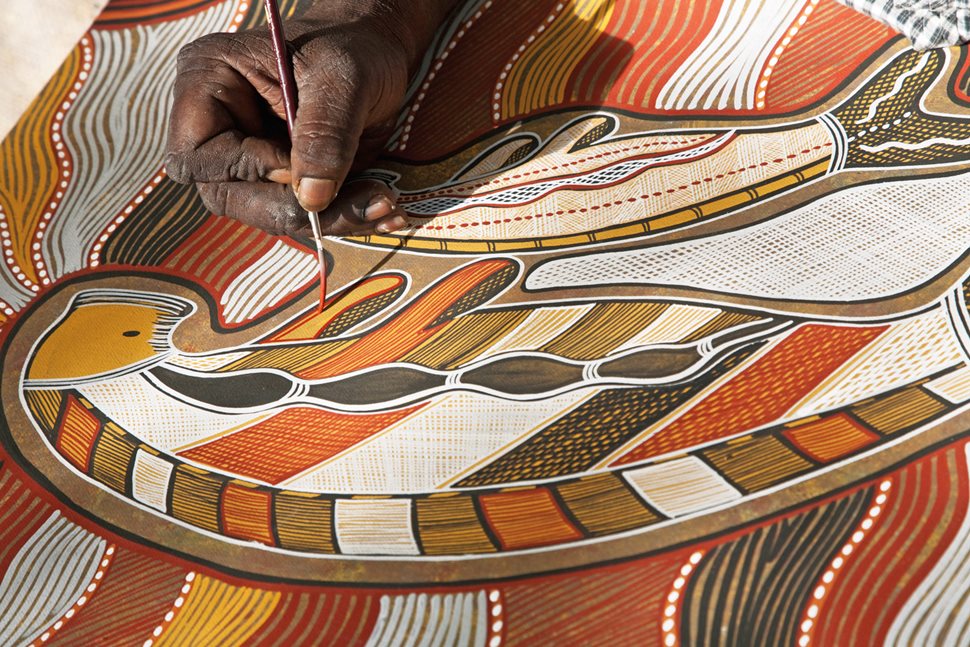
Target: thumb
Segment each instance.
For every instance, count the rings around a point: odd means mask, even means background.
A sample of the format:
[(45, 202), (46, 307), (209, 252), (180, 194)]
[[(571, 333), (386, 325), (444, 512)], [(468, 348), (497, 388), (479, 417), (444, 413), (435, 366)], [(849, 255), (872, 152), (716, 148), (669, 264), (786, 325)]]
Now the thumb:
[(308, 211), (322, 211), (332, 202), (351, 169), (366, 122), (366, 112), (360, 109), (361, 102), (353, 87), (347, 87), (348, 81), (337, 76), (338, 84), (316, 79), (312, 87), (301, 88), (298, 109), (292, 135), (291, 165), (294, 185), (300, 205)]

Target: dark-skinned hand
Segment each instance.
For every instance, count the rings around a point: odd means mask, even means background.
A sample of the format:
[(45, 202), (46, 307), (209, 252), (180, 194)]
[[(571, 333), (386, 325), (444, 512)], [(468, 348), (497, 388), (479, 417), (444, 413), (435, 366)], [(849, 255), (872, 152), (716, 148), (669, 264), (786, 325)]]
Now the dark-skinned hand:
[(352, 235), (394, 231), (406, 225), (403, 211), (396, 205), (394, 193), (381, 181), (347, 181), (375, 160), (391, 133), (406, 91), (409, 75), (454, 0), (330, 0), (317, 3), (298, 19), (284, 23), (291, 51), (299, 104), (291, 142), (287, 136), (281, 91), (268, 28), (208, 35), (183, 47), (179, 55), (168, 139), (167, 174), (176, 182), (196, 184), (206, 208), (275, 234), (306, 238), (310, 236), (306, 210), (319, 211), (324, 235)]

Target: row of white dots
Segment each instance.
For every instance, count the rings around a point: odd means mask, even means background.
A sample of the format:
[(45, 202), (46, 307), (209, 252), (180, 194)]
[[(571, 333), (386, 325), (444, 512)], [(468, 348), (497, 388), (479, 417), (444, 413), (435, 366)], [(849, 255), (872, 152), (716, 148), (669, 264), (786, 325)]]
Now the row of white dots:
[(237, 32), (245, 17), (245, 13), (249, 8), (248, 2), (242, 2), (237, 8), (236, 13), (232, 21), (232, 23), (227, 29), (228, 32)]
[(776, 47), (762, 72), (758, 85), (755, 105), (758, 110), (764, 110), (766, 93), (769, 79), (782, 54), (803, 25), (804, 26), (820, 0), (810, 0), (803, 9), (799, 16), (795, 20), (784, 37)]
[[(39, 291), (39, 286), (28, 277), (16, 260), (13, 248), (13, 241), (10, 232), (10, 226), (7, 219), (7, 215), (0, 204), (0, 247), (2, 247), (4, 260), (16, 279), (25, 287), (35, 293)], [(8, 311), (4, 310), (5, 314), (13, 314), (12, 310)]]
[(493, 0), (487, 0), (475, 14), (465, 22), (450, 41), (443, 52), (437, 57), (428, 74), (421, 86), (409, 111), (397, 150), (402, 151), (406, 149), (406, 143), (410, 136), (410, 132), (415, 118), (415, 114), (420, 107), (421, 103), (425, 98), (431, 83), (437, 75), (450, 53), (472, 25), (481, 18), (484, 11), (491, 7)]
[[(62, 135), (65, 116), (77, 98), (83, 84), (89, 77), (93, 59), (93, 48), (90, 38), (86, 36), (79, 41), (82, 51), (81, 68), (67, 98), (61, 105), (52, 122), (50, 136), (60, 170), (60, 179), (51, 200), (47, 205), (37, 225), (31, 249), (31, 262), (42, 286), (48, 285), (52, 282), (41, 251), (41, 241), (50, 222), (64, 198), (73, 169), (71, 159)], [(19, 267), (11, 267), (19, 279), (22, 272)], [(6, 247), (6, 229), (0, 233)], [(38, 285), (26, 285), (34, 292), (38, 291)], [(12, 255), (6, 255), (9, 261)]]
[(865, 128), (859, 131), (852, 136), (848, 137), (847, 141), (851, 143), (862, 137), (880, 130), (887, 130), (894, 126), (901, 125), (902, 121), (911, 117), (913, 113), (911, 111), (907, 111), (902, 116), (890, 121), (888, 121), (880, 125), (873, 125), (866, 129)]
[(506, 64), (500, 74), (493, 96), (493, 102), (492, 106), (493, 112), (493, 121), (498, 122), (501, 118), (501, 103), (502, 91), (507, 78), (515, 64), (526, 50), (528, 46), (532, 44), (538, 36), (544, 32), (548, 25), (552, 23), (562, 12), (564, 8), (564, 3), (558, 3), (553, 11), (534, 31), (527, 39), (526, 43), (521, 44), (510, 60)]
[(2, 300), (0, 300), (0, 311), (2, 311), (4, 315), (11, 316), (13, 315), (15, 311), (9, 304)]
[(798, 643), (799, 647), (807, 647), (811, 641), (811, 637), (822, 602), (829, 590), (832, 583), (845, 561), (865, 538), (867, 532), (873, 527), (875, 520), (881, 513), (888, 498), (888, 492), (892, 486), (891, 480), (883, 480), (879, 486), (879, 492), (874, 500), (874, 504), (869, 510), (857, 529), (843, 546), (821, 577), (813, 592), (799, 628), (800, 632)]
[(196, 572), (190, 572), (186, 575), (184, 583), (177, 598), (174, 600), (172, 608), (165, 614), (161, 623), (155, 627), (152, 632), (152, 636), (143, 643), (143, 647), (151, 647), (154, 643), (162, 634), (167, 626), (171, 624), (178, 612), (183, 606), (192, 588), (192, 584), (196, 577)]
[(161, 170), (146, 184), (136, 196), (104, 229), (93, 246), (89, 255), (89, 265), (96, 268), (100, 263), (100, 253), (110, 237), (132, 212), (139, 205), (150, 195), (159, 184), (165, 176), (164, 170)]
[[(101, 233), (89, 252), (89, 267), (96, 267), (100, 265), (100, 253), (109, 238), (133, 211), (137, 205), (141, 204), (161, 181), (165, 174), (163, 169), (147, 184), (143, 188), (136, 196), (106, 227)], [(242, 2), (237, 6), (235, 14), (227, 31), (236, 32), (245, 19), (245, 15), (250, 6), (248, 2)]]
[(686, 585), (690, 575), (703, 557), (703, 551), (696, 551), (690, 555), (688, 560), (681, 568), (678, 576), (674, 581), (666, 599), (667, 604), (664, 610), (661, 626), (663, 634), (663, 642), (666, 647), (672, 647), (678, 643), (678, 638), (676, 618), (678, 611), (680, 597), (683, 589)]
[(67, 621), (74, 617), (79, 610), (85, 606), (103, 579), (105, 573), (111, 562), (116, 549), (114, 545), (109, 545), (106, 550), (96, 572), (84, 592), (66, 613), (48, 629), (32, 642), (30, 643), (30, 647), (36, 647), (46, 642), (57, 632), (62, 628)]
[(489, 606), (488, 620), (490, 637), (488, 643), (489, 647), (499, 647), (503, 640), (502, 633), (504, 626), (503, 616), (504, 610), (500, 591), (492, 589), (488, 594)]

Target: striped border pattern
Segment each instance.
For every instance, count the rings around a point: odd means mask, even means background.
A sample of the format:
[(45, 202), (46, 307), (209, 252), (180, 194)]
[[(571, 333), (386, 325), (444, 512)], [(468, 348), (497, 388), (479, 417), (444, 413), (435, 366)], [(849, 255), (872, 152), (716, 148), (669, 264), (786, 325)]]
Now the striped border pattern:
[[(214, 534), (292, 551), (323, 554), (441, 556), (506, 552), (564, 544), (639, 529), (741, 500), (852, 456), (932, 422), (962, 405), (943, 400), (926, 385), (938, 375), (820, 416), (811, 416), (698, 448), (686, 453), (634, 464), (616, 470), (562, 478), (531, 485), (475, 488), (414, 495), (333, 495), (281, 489), (210, 471), (168, 456), (131, 435), (74, 392), (37, 392), (28, 400), (35, 418), (53, 447), (70, 447), (69, 463), (105, 487), (175, 519)], [(80, 443), (72, 437), (82, 410), (85, 417), (98, 420), (96, 431), (84, 435), (90, 442)], [(55, 425), (44, 425), (50, 413), (38, 409), (39, 403), (61, 396)], [(827, 429), (852, 429), (844, 443), (833, 443)]]

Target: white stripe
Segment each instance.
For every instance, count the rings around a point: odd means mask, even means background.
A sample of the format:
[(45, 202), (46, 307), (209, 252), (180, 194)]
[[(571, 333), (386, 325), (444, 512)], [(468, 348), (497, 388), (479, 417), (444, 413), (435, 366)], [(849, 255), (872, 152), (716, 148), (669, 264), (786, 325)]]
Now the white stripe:
[(900, 92), (906, 79), (920, 72), (926, 65), (929, 59), (930, 54), (926, 53), (921, 59), (917, 66), (901, 75), (897, 78), (892, 88), (888, 93), (877, 98), (870, 105), (866, 117), (860, 119), (855, 122), (857, 126), (868, 122), (874, 117), (880, 105)]
[(315, 256), (288, 245), (282, 241), (277, 241), (275, 245), (257, 261), (242, 271), (226, 289), (220, 301), (224, 308), (224, 318), (229, 323), (240, 323), (253, 317), (281, 299), (291, 294), (315, 279), (317, 268)]
[[(396, 647), (400, 645), (417, 645), (421, 647), (464, 645), (485, 647), (489, 624), (487, 599), (484, 589), (476, 592), (441, 594), (412, 593), (401, 595), (383, 595), (380, 600), (380, 610), (376, 624), (366, 643), (367, 647)], [(475, 631), (474, 637), (471, 632), (473, 626)]]
[(226, 289), (220, 300), (225, 309), (224, 317), (229, 321), (234, 321), (241, 307), (241, 302), (247, 293), (251, 283), (255, 280), (259, 280), (265, 272), (269, 272), (278, 256), (282, 254), (284, 245), (283, 241), (277, 241), (270, 250), (243, 270)]
[(774, 47), (801, 12), (806, 0), (782, 0), (770, 3), (765, 1), (730, 0), (723, 4), (712, 28), (703, 42), (674, 73), (657, 95), (656, 108), (668, 109), (727, 108), (729, 104), (735, 109), (753, 109), (760, 74)]
[(838, 302), (888, 298), (922, 286), (955, 263), (970, 246), (970, 174), (861, 185), (821, 197), (813, 203), (760, 223), (704, 238), (621, 252), (586, 254), (546, 262), (535, 267), (526, 279), (526, 289), (572, 288), (595, 285), (631, 284), (687, 287), (762, 298)]
[(699, 459), (693, 456), (623, 471), (622, 476), (641, 496), (668, 517), (675, 517), (693, 513), (704, 509), (718, 506), (741, 498), (742, 494), (729, 483), (719, 474)]
[(171, 87), (174, 80), (176, 53), (180, 46), (202, 35), (228, 27), (235, 10), (235, 2), (223, 2), (205, 11), (180, 20), (119, 30), (94, 30), (89, 33), (95, 53), (88, 79), (65, 116), (61, 132), (74, 162), (74, 177), (43, 242), (43, 252), (53, 279), (86, 266), (88, 252), (102, 230), (125, 204), (136, 195), (158, 170), (165, 146), (166, 119), (171, 103)]
[(63, 518), (55, 511), (15, 555), (0, 584), (0, 645), (20, 644), (33, 638), (66, 613), (80, 597), (94, 576), (106, 547), (106, 542)]
[(924, 141), (912, 143), (908, 142), (890, 141), (874, 146), (864, 145), (860, 145), (860, 149), (870, 153), (876, 153), (893, 148), (912, 151), (913, 150), (920, 150), (935, 145), (944, 144), (942, 145), (963, 146), (970, 145), (970, 138), (960, 139), (956, 139), (945, 137), (935, 137)]

